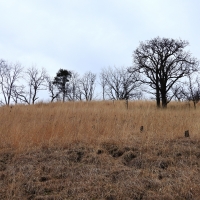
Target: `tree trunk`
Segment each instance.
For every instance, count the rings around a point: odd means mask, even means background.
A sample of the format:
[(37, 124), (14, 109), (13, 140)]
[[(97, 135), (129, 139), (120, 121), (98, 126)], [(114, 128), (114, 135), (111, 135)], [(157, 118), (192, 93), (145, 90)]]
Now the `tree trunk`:
[(162, 108), (167, 108), (167, 103), (166, 92), (164, 91), (162, 91)]
[(156, 96), (157, 108), (160, 108), (160, 93), (158, 87), (156, 90)]
[(196, 101), (194, 100), (193, 99), (194, 109), (196, 109)]
[(156, 98), (157, 104), (157, 108), (160, 108), (160, 97), (159, 84), (159, 79), (158, 75), (159, 71), (157, 66), (156, 71)]

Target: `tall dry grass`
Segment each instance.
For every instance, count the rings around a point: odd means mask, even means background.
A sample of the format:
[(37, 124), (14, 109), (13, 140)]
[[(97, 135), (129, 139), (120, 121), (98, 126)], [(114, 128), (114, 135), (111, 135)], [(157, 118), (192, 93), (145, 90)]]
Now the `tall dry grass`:
[[(0, 107), (0, 149), (11, 148), (21, 151), (28, 150), (35, 147), (57, 145), (61, 147), (80, 141), (89, 145), (97, 145), (106, 141), (113, 141), (119, 144), (130, 144), (136, 142), (147, 146), (155, 142), (165, 143), (166, 141), (184, 136), (184, 131), (189, 129), (191, 138), (199, 140), (200, 136), (200, 109), (198, 105), (196, 110), (187, 103), (171, 102), (166, 110), (156, 108), (155, 102), (145, 101), (141, 101), (129, 102), (128, 111), (124, 101), (103, 101), (101, 102), (82, 102), (52, 103), (46, 104), (42, 103), (30, 106), (24, 105), (18, 105), (10, 107)], [(144, 127), (143, 133), (140, 132), (140, 126)]]
[[(20, 105), (9, 107), (0, 107), (0, 199), (100, 199), (132, 199), (141, 199), (145, 200), (156, 199), (199, 199), (200, 173), (200, 109), (198, 105), (196, 110), (186, 103), (171, 102), (166, 110), (156, 108), (155, 102), (145, 101), (129, 102), (128, 111), (124, 101), (103, 101), (101, 102), (76, 102), (41, 104), (28, 106)], [(190, 138), (184, 138), (185, 130), (189, 130)], [(141, 133), (140, 129), (141, 126), (145, 127)]]

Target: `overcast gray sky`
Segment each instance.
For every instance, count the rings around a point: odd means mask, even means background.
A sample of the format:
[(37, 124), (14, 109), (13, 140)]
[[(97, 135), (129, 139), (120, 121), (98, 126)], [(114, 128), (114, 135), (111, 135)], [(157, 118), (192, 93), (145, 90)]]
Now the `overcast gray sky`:
[(4, 59), (10, 62), (19, 62), (25, 67), (29, 67), (33, 65), (46, 68), (50, 75), (53, 77), (60, 68), (77, 71), (81, 74), (87, 71), (91, 71), (97, 73), (104, 67), (113, 66), (132, 66), (132, 52), (139, 46), (139, 42), (151, 39), (157, 36), (188, 40), (190, 44), (189, 49), (194, 57), (200, 58), (200, 0), (0, 0), (0, 59)]

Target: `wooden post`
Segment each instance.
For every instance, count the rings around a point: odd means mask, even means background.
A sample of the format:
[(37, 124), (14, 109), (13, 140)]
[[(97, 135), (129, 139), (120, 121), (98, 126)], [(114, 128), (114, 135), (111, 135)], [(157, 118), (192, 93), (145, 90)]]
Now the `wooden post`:
[(189, 137), (189, 130), (186, 130), (185, 133), (185, 137)]

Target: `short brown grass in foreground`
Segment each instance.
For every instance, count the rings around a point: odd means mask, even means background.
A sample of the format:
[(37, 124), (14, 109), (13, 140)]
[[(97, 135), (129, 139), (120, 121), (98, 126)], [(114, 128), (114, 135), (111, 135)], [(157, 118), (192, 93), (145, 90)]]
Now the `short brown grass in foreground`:
[[(200, 110), (197, 104), (196, 110), (184, 103), (170, 103), (167, 110), (156, 109), (155, 102), (130, 102), (128, 111), (124, 101), (118, 102), (106, 101), (104, 102), (75, 102), (44, 104), (39, 104), (31, 106), (20, 105), (0, 108), (0, 199), (105, 199), (109, 200), (120, 199), (199, 199), (200, 193)], [(190, 138), (184, 138), (184, 133), (188, 129), (190, 133)], [(142, 125), (144, 130), (139, 130)]]

